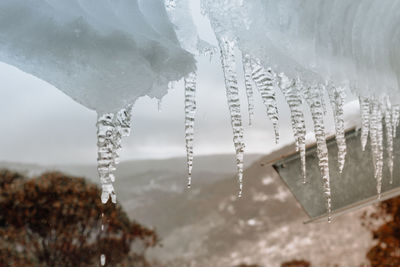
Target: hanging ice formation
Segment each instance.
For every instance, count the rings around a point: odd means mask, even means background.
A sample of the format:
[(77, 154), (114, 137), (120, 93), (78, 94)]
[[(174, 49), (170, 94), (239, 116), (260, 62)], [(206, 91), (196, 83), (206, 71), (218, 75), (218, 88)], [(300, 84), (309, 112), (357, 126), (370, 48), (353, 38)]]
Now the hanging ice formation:
[(101, 266), (104, 266), (106, 262), (106, 256), (103, 254), (101, 254), (100, 259)]
[(277, 143), (279, 142), (278, 119), (279, 121), (277, 105), (275, 95), (275, 85), (274, 76), (273, 72), (269, 69), (266, 71), (258, 60), (254, 58), (250, 60), (251, 64), (252, 74), (252, 78), (261, 95), (263, 102), (267, 109), (267, 113), (270, 120), (272, 121), (275, 135), (275, 142)]
[(336, 139), (338, 150), (338, 162), (339, 172), (342, 173), (344, 167), (346, 154), (346, 140), (345, 136), (344, 117), (344, 109), (343, 111), (346, 96), (345, 91), (343, 87), (335, 87), (332, 83), (328, 83), (327, 86), (330, 102), (332, 108), (335, 125), (336, 135)]
[(250, 126), (252, 123), (252, 119), (254, 115), (254, 101), (253, 97), (252, 78), (252, 74), (251, 61), (250, 56), (246, 54), (242, 54), (242, 61), (244, 77), (245, 86), (247, 99), (248, 104), (249, 124)]
[(185, 135), (186, 147), (187, 159), (188, 179), (188, 183), (187, 185), (190, 189), (192, 179), (193, 157), (194, 128), (195, 117), (196, 109), (196, 102), (195, 98), (196, 94), (196, 73), (192, 72), (188, 76), (184, 78), (185, 106)]
[[(327, 87), (335, 123), (339, 171), (343, 170), (346, 153), (343, 116), (344, 89), (331, 84), (345, 84), (359, 97), (362, 121), (361, 142), (363, 151), (370, 138), (378, 195), (381, 191), (383, 164), (383, 120), (386, 132), (387, 165), (393, 176), (393, 140), (396, 136), (400, 114), (399, 80), (400, 74), (400, 33), (398, 29), (400, 1), (380, 1), (272, 0), (254, 1), (232, 0), (201, 0), (202, 13), (207, 15), (218, 40), (231, 119), (241, 196), (243, 169), (243, 130), (235, 61), (234, 49), (241, 50), (250, 124), (254, 113), (252, 81), (258, 89), (274, 127), (275, 138), (278, 142), (278, 113), (275, 89), (279, 86), (291, 110), (291, 122), (297, 149), (301, 157), (303, 176), (305, 180), (305, 126), (300, 93), (306, 83), (305, 98), (312, 112), (325, 194), (330, 204), (329, 179), (323, 118), (326, 111), (323, 86), (314, 86), (332, 80)], [(0, 60), (51, 83), (80, 103), (98, 112), (98, 170), (102, 186), (102, 202), (117, 201), (113, 186), (115, 168), (122, 136), (129, 134), (130, 107), (115, 113), (120, 108), (144, 95), (160, 97), (166, 93), (167, 83), (185, 77), (185, 120), (189, 186), (193, 161), (194, 94), (195, 50), (212, 55), (215, 49), (199, 38), (189, 11), (190, 4), (188, 0), (142, 1), (119, 1), (114, 6), (107, 1), (43, 1), (1, 0), (0, 7), (2, 14), (0, 28)], [(23, 26), (17, 18), (21, 12), (29, 15)], [(388, 96), (391, 104), (382, 102), (382, 95)], [(115, 19), (104, 20), (104, 16)], [(116, 53), (103, 53), (110, 50)]]
[(326, 141), (324, 122), (324, 110), (322, 102), (323, 102), (321, 95), (322, 91), (321, 86), (315, 85), (303, 87), (304, 92), (304, 96), (310, 109), (314, 126), (315, 137), (317, 142), (317, 154), (319, 161), (319, 165), (322, 178), (323, 182), (323, 186), (324, 194), (326, 198), (326, 204), (328, 216), (328, 220), (330, 221), (331, 205), (331, 200), (330, 177), (329, 172), (328, 151)]
[(244, 153), (243, 130), (241, 112), (239, 95), (239, 91), (237, 79), (234, 47), (234, 41), (228, 39), (227, 37), (219, 36), (218, 40), (220, 49), (222, 66), (225, 79), (225, 83), (227, 99), (231, 118), (231, 122), (233, 133), (233, 140), (236, 153), (236, 159), (237, 173), (239, 185), (239, 190), (238, 197), (242, 197), (243, 183), (243, 161)]
[(295, 143), (297, 152), (300, 152), (301, 163), (301, 167), (303, 179), (303, 183), (306, 183), (306, 147), (305, 138), (306, 132), (304, 115), (302, 109), (302, 100), (301, 96), (300, 87), (298, 86), (299, 82), (294, 81), (290, 81), (288, 77), (282, 73), (278, 75), (278, 83), (279, 87), (284, 95), (287, 102), (289, 106), (291, 114), (291, 120), (292, 130), (294, 134)]
[(393, 182), (393, 162), (394, 158), (393, 153), (393, 137), (392, 110), (391, 105), (389, 99), (386, 99), (386, 100), (384, 104), (386, 105), (384, 109), (385, 109), (384, 118), (385, 122), (386, 138), (387, 161), (388, 169), (389, 167), (390, 177), (390, 184), (394, 183)]
[(369, 128), (370, 122), (370, 104), (369, 99), (368, 99), (364, 97), (360, 97), (359, 100), (360, 104), (361, 118), (361, 141), (362, 149), (364, 152), (367, 143), (369, 132), (370, 126)]
[(371, 148), (373, 160), (374, 170), (374, 176), (377, 182), (377, 189), (378, 197), (381, 198), (382, 175), (383, 169), (383, 132), (382, 121), (383, 117), (381, 109), (380, 102), (376, 99), (371, 102), (370, 125), (370, 132)]
[(393, 137), (396, 138), (397, 134), (397, 129), (399, 125), (400, 111), (400, 106), (397, 105), (392, 107), (392, 119), (393, 133)]
[(362, 149), (364, 152), (369, 135), (374, 169), (374, 176), (376, 180), (378, 197), (380, 198), (381, 194), (382, 180), (384, 163), (383, 122), (385, 126), (386, 138), (387, 164), (390, 176), (390, 185), (393, 181), (394, 153), (394, 139), (396, 136), (396, 130), (399, 124), (400, 110), (397, 105), (392, 105), (388, 97), (387, 96), (378, 98), (359, 97), (362, 123), (361, 134)]
[(98, 171), (102, 188), (102, 193), (101, 197), (102, 203), (106, 203), (111, 198), (112, 203), (116, 203), (116, 195), (114, 189), (113, 183), (115, 180), (114, 172), (119, 161), (119, 153), (121, 146), (122, 137), (129, 136), (131, 127), (131, 117), (132, 105), (131, 105), (115, 113), (100, 114), (98, 117), (97, 126), (98, 130), (97, 132), (98, 144), (97, 142), (98, 150)]

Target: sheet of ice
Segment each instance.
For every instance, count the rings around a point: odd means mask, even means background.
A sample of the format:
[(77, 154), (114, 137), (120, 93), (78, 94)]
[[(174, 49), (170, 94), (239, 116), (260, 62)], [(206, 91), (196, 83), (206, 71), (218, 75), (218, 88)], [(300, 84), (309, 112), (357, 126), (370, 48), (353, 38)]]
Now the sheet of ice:
[(181, 48), (174, 30), (174, 26), (168, 18), (163, 0), (125, 0), (111, 1), (107, 0), (87, 1), (73, 0), (67, 1), (49, 0), (45, 1), (1, 0), (0, 5), (0, 60), (46, 81), (58, 88), (78, 102), (101, 113), (117, 111), (126, 105), (134, 103), (137, 98), (144, 95), (162, 97), (167, 91), (168, 81), (178, 80), (196, 69), (193, 56)]

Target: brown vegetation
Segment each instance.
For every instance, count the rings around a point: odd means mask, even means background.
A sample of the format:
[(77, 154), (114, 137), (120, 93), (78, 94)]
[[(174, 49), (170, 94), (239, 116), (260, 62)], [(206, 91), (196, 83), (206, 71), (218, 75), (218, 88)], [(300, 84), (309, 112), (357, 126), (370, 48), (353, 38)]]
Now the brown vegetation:
[(376, 266), (385, 267), (396, 267), (400, 266), (400, 197), (396, 197), (382, 202), (377, 206), (377, 210), (370, 214), (365, 213), (362, 218), (363, 225), (372, 231), (373, 239), (378, 242), (371, 248), (366, 255), (372, 267)]
[[(60, 173), (48, 173), (33, 179), (27, 179), (21, 175), (10, 171), (2, 170), (0, 174), (0, 266), (99, 266), (101, 253), (106, 255), (108, 266), (135, 266), (135, 262), (142, 266), (147, 266), (143, 255), (146, 249), (159, 243), (155, 232), (135, 222), (130, 221), (120, 205), (109, 203), (102, 205), (100, 198), (100, 189), (95, 185), (89, 183), (82, 178), (73, 178)], [(100, 231), (102, 222), (104, 223), (104, 231)], [(136, 251), (131, 250), (134, 242)], [(127, 259), (133, 260), (126, 265)], [(104, 217), (100, 216), (104, 212)]]
[(311, 266), (310, 262), (303, 260), (293, 260), (291, 261), (282, 263), (281, 266), (282, 267), (309, 267)]

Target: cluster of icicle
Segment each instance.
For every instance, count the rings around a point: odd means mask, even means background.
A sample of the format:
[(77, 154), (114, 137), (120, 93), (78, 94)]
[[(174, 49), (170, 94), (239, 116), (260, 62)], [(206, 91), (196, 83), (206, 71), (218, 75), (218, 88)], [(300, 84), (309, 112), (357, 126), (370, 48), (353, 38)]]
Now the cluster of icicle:
[(393, 183), (393, 160), (394, 162), (393, 140), (396, 136), (396, 130), (399, 125), (400, 107), (396, 105), (392, 106), (388, 98), (384, 97), (380, 99), (372, 98), (360, 97), (360, 105), (362, 122), (361, 137), (362, 150), (364, 151), (369, 137), (372, 154), (374, 170), (374, 175), (377, 182), (377, 189), (378, 197), (381, 197), (382, 178), (384, 163), (383, 155), (384, 151), (383, 136), (383, 128), (385, 125), (386, 135), (387, 164), (390, 174), (390, 183)]
[[(327, 144), (326, 143), (326, 131), (324, 125), (324, 118), (326, 114), (326, 105), (324, 101), (325, 94), (329, 95), (329, 100), (334, 119), (336, 140), (338, 151), (338, 169), (341, 174), (345, 165), (346, 151), (346, 145), (344, 119), (344, 106), (346, 95), (344, 86), (337, 86), (330, 82), (323, 84), (308, 84), (298, 79), (290, 79), (282, 73), (276, 74), (271, 68), (265, 69), (260, 61), (250, 55), (242, 53), (242, 62), (244, 77), (244, 85), (247, 97), (249, 120), (250, 125), (254, 114), (254, 99), (253, 84), (257, 88), (266, 108), (267, 117), (271, 120), (275, 134), (275, 141), (279, 142), (278, 122), (279, 118), (276, 97), (276, 90), (280, 90), (284, 96), (291, 112), (291, 123), (297, 150), (300, 154), (303, 183), (306, 183), (306, 144), (305, 140), (306, 132), (304, 113), (304, 103), (308, 108), (311, 114), (317, 146), (317, 152), (328, 216), (330, 221), (331, 205), (331, 194)], [(388, 160), (387, 164), (391, 175), (391, 184), (393, 179), (393, 139), (396, 135), (396, 129), (399, 123), (400, 106), (391, 106), (388, 97), (383, 100), (360, 98), (360, 103), (362, 118), (361, 141), (364, 150), (369, 134), (375, 170), (374, 175), (377, 182), (377, 193), (380, 198), (381, 192), (383, 165), (383, 124), (386, 128), (386, 135)], [(216, 33), (220, 49), (222, 70), (225, 78), (226, 92), (231, 119), (233, 134), (233, 141), (236, 153), (237, 173), (239, 185), (238, 197), (242, 196), (243, 188), (243, 158), (245, 145), (243, 139), (243, 124), (240, 109), (239, 89), (236, 69), (235, 54), (236, 46), (235, 41), (224, 35), (220, 35)], [(191, 175), (193, 160), (193, 135), (194, 113), (193, 105), (195, 85), (185, 80), (186, 112), (186, 133), (188, 160), (189, 178)]]
[[(279, 132), (278, 125), (279, 117), (276, 97), (278, 89), (283, 95), (290, 109), (291, 117), (291, 124), (297, 150), (300, 154), (303, 183), (306, 183), (306, 129), (304, 113), (304, 107), (307, 106), (311, 114), (317, 146), (317, 153), (329, 221), (331, 212), (331, 196), (328, 153), (324, 120), (327, 110), (324, 98), (327, 93), (334, 119), (338, 152), (338, 169), (341, 174), (345, 165), (346, 151), (346, 145), (344, 119), (345, 87), (336, 85), (332, 82), (310, 84), (298, 78), (292, 79), (282, 73), (276, 73), (272, 68), (265, 68), (258, 58), (242, 51), (242, 62), (244, 77), (244, 85), (248, 103), (249, 124), (251, 124), (254, 113), (254, 94), (253, 87), (256, 87), (265, 106), (267, 117), (271, 120), (275, 135), (275, 143), (279, 142)], [(366, 147), (368, 136), (370, 140), (374, 166), (374, 175), (377, 182), (377, 190), (379, 198), (381, 193), (383, 166), (383, 156), (384, 148), (383, 127), (386, 126), (386, 146), (388, 157), (387, 163), (391, 176), (390, 182), (393, 183), (393, 139), (396, 135), (396, 130), (399, 124), (400, 112), (400, 107), (391, 105), (388, 97), (378, 98), (372, 98), (360, 97), (360, 105), (362, 121), (361, 136), (362, 150)], [(239, 94), (239, 89), (235, 51), (239, 49), (237, 42), (231, 34), (225, 32), (219, 21), (209, 15), (211, 24), (218, 41), (222, 69), (225, 81), (225, 87), (233, 134), (233, 141), (236, 154), (236, 160), (239, 189), (238, 197), (242, 197), (243, 183), (244, 133)], [(130, 134), (131, 105), (116, 113), (101, 114), (98, 119), (98, 170), (102, 186), (102, 202), (106, 203), (111, 196), (112, 203), (117, 201), (113, 185), (115, 179), (113, 172), (118, 161), (118, 152), (121, 147), (121, 138)], [(194, 130), (196, 107), (196, 73), (192, 72), (184, 78), (185, 118), (185, 137), (187, 158), (188, 188), (192, 182)], [(177, 3), (173, 0), (167, 0), (166, 4), (167, 10), (173, 10)], [(198, 47), (200, 54), (207, 53)], [(229, 4), (225, 5), (229, 15)]]

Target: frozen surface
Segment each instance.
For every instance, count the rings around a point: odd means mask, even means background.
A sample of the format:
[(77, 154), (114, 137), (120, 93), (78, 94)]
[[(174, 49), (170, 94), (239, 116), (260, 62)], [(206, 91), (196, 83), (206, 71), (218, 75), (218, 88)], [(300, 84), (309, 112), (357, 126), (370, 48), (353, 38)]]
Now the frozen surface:
[(160, 97), (167, 92), (168, 81), (178, 80), (195, 69), (193, 56), (181, 48), (172, 24), (168, 18), (163, 1), (155, 0), (81, 1), (77, 0), (65, 1), (49, 0), (45, 1), (1, 0), (0, 5), (0, 60), (47, 81), (80, 103), (101, 113), (117, 111), (126, 105), (131, 104), (139, 97), (145, 95)]
[(400, 51), (399, 47), (400, 33), (398, 27), (400, 20), (398, 13), (400, 3), (396, 1), (367, 1), (357, 0), (353, 1), (341, 0), (336, 1), (312, 0), (285, 0), (281, 1), (267, 0), (230, 1), (218, 0), (203, 0), (205, 13), (211, 18), (218, 21), (218, 30), (236, 38), (240, 50), (260, 60), (266, 67), (270, 67), (277, 73), (283, 72), (291, 78), (300, 78), (312, 83), (323, 82), (327, 80), (332, 80), (338, 85), (347, 84), (356, 92), (364, 96), (370, 96), (375, 93), (379, 95), (385, 93), (391, 96), (392, 103), (399, 103)]

